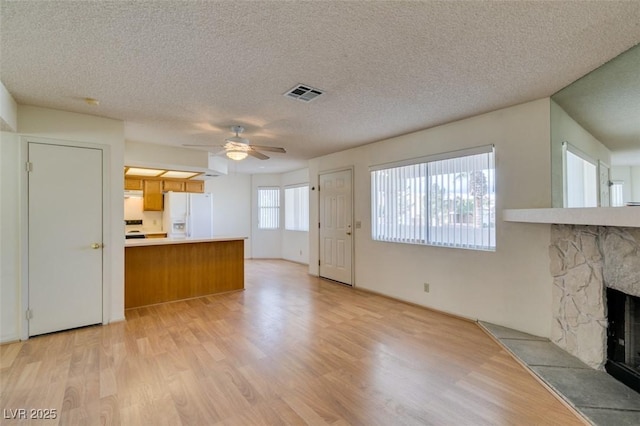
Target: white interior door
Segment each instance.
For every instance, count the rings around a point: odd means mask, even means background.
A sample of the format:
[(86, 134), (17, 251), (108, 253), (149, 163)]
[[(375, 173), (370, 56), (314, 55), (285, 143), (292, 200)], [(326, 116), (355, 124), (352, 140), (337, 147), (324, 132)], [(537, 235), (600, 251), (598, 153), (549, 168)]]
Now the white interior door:
[(320, 175), (320, 261), (319, 272), (320, 276), (347, 284), (352, 286), (352, 246), (353, 242), (352, 227), (352, 170), (344, 170)]
[(600, 161), (598, 162), (599, 184), (599, 207), (608, 207), (611, 205), (610, 200), (610, 169), (607, 165)]
[(103, 263), (102, 234), (103, 217), (102, 150), (97, 149), (28, 142), (28, 160), (32, 168), (28, 175), (28, 303), (30, 315), (29, 336), (94, 324), (102, 322), (102, 267)]

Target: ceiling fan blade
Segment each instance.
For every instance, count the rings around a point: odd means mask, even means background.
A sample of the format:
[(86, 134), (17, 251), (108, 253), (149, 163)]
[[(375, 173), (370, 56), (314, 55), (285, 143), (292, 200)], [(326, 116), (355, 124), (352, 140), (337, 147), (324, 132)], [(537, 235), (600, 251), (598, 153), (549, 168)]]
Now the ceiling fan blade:
[(279, 147), (264, 146), (256, 145), (249, 145), (251, 148), (260, 150), (265, 151), (282, 153), (286, 153), (286, 149)]
[(215, 147), (219, 148), (223, 147), (223, 145), (205, 144), (182, 144), (182, 146), (189, 147)]
[(265, 160), (269, 159), (269, 157), (253, 149), (247, 151), (247, 154), (255, 158), (257, 158), (261, 160)]

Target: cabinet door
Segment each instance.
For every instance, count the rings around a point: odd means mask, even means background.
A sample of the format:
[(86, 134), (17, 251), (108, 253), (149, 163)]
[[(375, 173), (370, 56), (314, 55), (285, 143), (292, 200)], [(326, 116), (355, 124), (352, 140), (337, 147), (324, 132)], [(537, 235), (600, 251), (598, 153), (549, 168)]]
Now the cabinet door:
[(144, 180), (143, 185), (143, 211), (162, 211), (163, 207), (162, 180)]
[(164, 191), (184, 192), (184, 182), (178, 181), (169, 180), (165, 180), (164, 179), (163, 184)]
[(186, 181), (185, 184), (185, 190), (186, 192), (195, 193), (203, 193), (204, 191), (204, 182), (202, 181)]
[(142, 190), (143, 186), (142, 179), (136, 178), (125, 178), (125, 182), (124, 189), (127, 190)]

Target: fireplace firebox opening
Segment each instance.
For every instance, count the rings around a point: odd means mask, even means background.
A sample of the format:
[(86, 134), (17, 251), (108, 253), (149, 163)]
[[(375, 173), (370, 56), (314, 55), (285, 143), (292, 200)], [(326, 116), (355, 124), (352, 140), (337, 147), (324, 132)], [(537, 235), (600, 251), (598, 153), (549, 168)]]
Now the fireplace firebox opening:
[(607, 332), (607, 361), (605, 368), (608, 373), (637, 392), (640, 392), (640, 298), (626, 294), (615, 289), (607, 288), (608, 327)]

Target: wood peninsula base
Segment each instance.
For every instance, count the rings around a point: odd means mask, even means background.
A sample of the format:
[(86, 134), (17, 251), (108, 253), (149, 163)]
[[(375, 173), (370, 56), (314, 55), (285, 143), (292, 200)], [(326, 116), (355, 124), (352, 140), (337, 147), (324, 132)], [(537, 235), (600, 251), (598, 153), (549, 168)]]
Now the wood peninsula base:
[(244, 289), (244, 238), (239, 239), (179, 240), (166, 239), (136, 240), (127, 240), (125, 247), (125, 309), (207, 295)]

